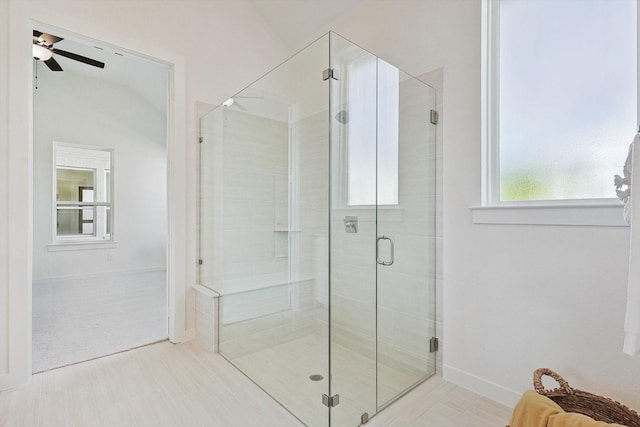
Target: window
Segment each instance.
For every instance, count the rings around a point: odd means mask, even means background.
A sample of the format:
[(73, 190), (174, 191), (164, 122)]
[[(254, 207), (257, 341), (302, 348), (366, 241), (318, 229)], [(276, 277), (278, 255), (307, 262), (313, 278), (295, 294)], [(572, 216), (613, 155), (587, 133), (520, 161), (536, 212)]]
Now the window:
[[(346, 79), (347, 88), (343, 93), (347, 93), (348, 115), (342, 116), (342, 121), (349, 124), (346, 130), (346, 146), (347, 206), (388, 205), (398, 205), (398, 199), (399, 78), (399, 69), (368, 54), (350, 62), (347, 66)], [(376, 119), (383, 116), (383, 120)]]
[(580, 201), (602, 202), (606, 199), (614, 199), (613, 175), (620, 174), (630, 143), (637, 129), (637, 0), (486, 0), (486, 31), (484, 91), (485, 153), (484, 204), (489, 206), (512, 203), (551, 201), (555, 204)]
[(55, 143), (54, 148), (55, 169), (54, 188), (54, 225), (53, 234), (55, 243), (82, 243), (112, 240), (112, 217), (113, 213), (111, 187), (112, 173), (111, 169), (112, 157), (112, 152), (108, 150), (89, 149), (71, 145)]

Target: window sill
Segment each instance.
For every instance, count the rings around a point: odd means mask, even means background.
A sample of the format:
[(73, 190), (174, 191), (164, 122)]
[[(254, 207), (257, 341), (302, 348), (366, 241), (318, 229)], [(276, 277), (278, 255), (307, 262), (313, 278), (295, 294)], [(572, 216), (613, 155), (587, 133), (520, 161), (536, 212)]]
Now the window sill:
[(623, 218), (623, 204), (614, 202), (603, 204), (591, 203), (577, 204), (533, 204), (489, 206), (479, 206), (471, 207), (472, 217), (472, 223), (477, 224), (535, 225), (596, 226), (607, 226), (624, 227), (628, 226)]
[(64, 251), (90, 250), (101, 249), (113, 249), (118, 246), (118, 242), (114, 241), (85, 241), (83, 242), (77, 241), (73, 242), (60, 242), (52, 244), (47, 245), (47, 249), (49, 252)]

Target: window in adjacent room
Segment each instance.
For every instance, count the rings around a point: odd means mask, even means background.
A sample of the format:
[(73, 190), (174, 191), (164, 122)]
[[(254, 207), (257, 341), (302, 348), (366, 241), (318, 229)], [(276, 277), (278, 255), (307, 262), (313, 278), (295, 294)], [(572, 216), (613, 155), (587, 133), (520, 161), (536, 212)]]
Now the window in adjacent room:
[(112, 189), (112, 154), (111, 150), (90, 149), (72, 145), (56, 143), (54, 147), (55, 170), (54, 187), (54, 225), (53, 229), (54, 243), (82, 243), (112, 240), (112, 219), (113, 213), (111, 187)]
[(488, 44), (485, 117), (487, 121), (485, 171), (486, 203), (490, 205), (502, 202), (588, 200), (615, 198), (613, 175), (620, 174), (631, 141), (637, 129), (637, 0), (488, 0)]

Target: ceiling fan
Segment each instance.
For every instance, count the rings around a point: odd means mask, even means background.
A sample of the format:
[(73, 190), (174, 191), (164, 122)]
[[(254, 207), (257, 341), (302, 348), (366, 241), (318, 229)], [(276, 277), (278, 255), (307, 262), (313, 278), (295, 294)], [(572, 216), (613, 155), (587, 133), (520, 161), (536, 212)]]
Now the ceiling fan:
[(105, 64), (99, 61), (53, 47), (54, 44), (63, 40), (63, 38), (35, 30), (33, 30), (33, 58), (44, 62), (51, 71), (64, 71), (60, 65), (53, 57), (54, 54), (59, 55), (93, 66), (100, 68), (104, 68)]

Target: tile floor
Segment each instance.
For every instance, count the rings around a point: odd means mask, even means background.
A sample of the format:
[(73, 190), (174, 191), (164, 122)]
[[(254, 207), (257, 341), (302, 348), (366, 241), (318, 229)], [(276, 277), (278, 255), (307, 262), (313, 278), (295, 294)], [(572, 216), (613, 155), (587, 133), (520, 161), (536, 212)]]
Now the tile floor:
[[(28, 385), (0, 393), (0, 426), (13, 427), (101, 426), (206, 427), (302, 427), (301, 423), (219, 355), (206, 352), (193, 342), (174, 345), (168, 341), (34, 375)], [(439, 377), (433, 377), (371, 419), (367, 427), (504, 427), (508, 422), (511, 409), (444, 381)]]
[[(328, 376), (328, 344), (326, 339), (315, 333), (239, 357), (230, 358), (233, 363), (272, 396), (297, 416), (302, 422), (311, 427), (327, 426), (328, 410), (321, 402), (322, 394), (329, 394)], [(376, 390), (380, 402), (385, 403), (417, 383), (428, 375), (428, 368), (406, 372), (381, 363), (378, 377), (376, 382), (376, 361), (335, 343), (331, 346), (332, 362), (332, 379), (331, 390), (340, 395), (340, 404), (331, 411), (331, 421), (337, 425), (357, 425), (363, 413), (374, 414), (376, 406)], [(312, 374), (319, 374), (323, 376), (322, 380), (316, 381), (309, 379)], [(221, 353), (226, 350), (222, 344)], [(435, 371), (432, 365), (430, 373)]]

